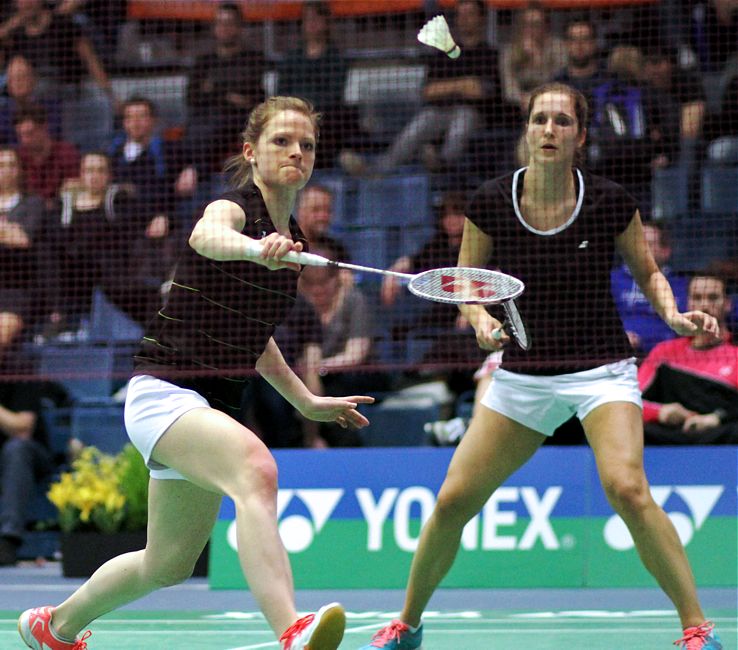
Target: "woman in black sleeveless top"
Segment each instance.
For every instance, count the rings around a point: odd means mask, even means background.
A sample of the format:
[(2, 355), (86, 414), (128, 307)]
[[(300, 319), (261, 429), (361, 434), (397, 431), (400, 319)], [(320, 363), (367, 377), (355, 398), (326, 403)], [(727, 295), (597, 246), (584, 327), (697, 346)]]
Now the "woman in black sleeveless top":
[[(18, 627), (28, 646), (74, 649), (85, 642), (75, 636), (94, 619), (157, 588), (177, 583), (189, 576), (208, 539), (224, 494), (235, 502), (238, 555), (248, 584), (284, 650), (335, 650), (342, 639), (346, 616), (337, 602), (298, 620), (295, 606), (291, 568), (277, 529), (277, 470), (274, 459), (260, 439), (228, 414), (240, 399), (244, 376), (255, 369), (307, 418), (348, 427), (364, 427), (369, 421), (355, 409), (359, 403), (372, 403), (371, 396), (323, 397), (311, 393), (285, 362), (271, 335), (295, 302), (300, 265), (281, 260), (288, 251), (303, 251), (304, 241), (291, 213), (297, 193), (310, 179), (315, 158), (318, 116), (309, 104), (297, 98), (273, 97), (254, 109), (245, 130), (243, 152), (233, 160), (235, 188), (208, 205), (193, 230), (176, 269), (168, 299), (148, 327), (136, 359), (136, 374), (129, 384), (125, 413), (127, 433), (144, 457), (151, 472), (147, 549), (120, 556), (103, 565), (90, 580), (57, 608), (36, 608), (23, 613)], [(258, 238), (263, 252), (255, 254), (248, 247)]]
[[(684, 628), (682, 647), (709, 650), (722, 648), (701, 608), (689, 563), (673, 524), (651, 496), (643, 465), (643, 424), (635, 361), (610, 293), (610, 271), (616, 249), (622, 255), (642, 289), (664, 321), (679, 335), (718, 334), (717, 321), (703, 312), (679, 313), (670, 286), (659, 270), (647, 246), (635, 201), (618, 184), (582, 172), (575, 167), (575, 157), (586, 138), (587, 102), (579, 92), (564, 84), (547, 84), (536, 89), (531, 97), (525, 135), (530, 157), (529, 167), (482, 184), (469, 205), (458, 266), (496, 267), (525, 281), (526, 290), (518, 302), (532, 345), (528, 352), (510, 344), (453, 458), (432, 515), (423, 530), (412, 566), (403, 614), (362, 650), (385, 647), (411, 650), (421, 645), (421, 612), (455, 559), (465, 524), (480, 511), (495, 490), (533, 455), (557, 426), (577, 414), (596, 458), (600, 479), (609, 502), (628, 527), (642, 561), (674, 603)], [(464, 305), (460, 309), (475, 330), (478, 344), (485, 350), (498, 350), (509, 341), (498, 320), (481, 306)]]

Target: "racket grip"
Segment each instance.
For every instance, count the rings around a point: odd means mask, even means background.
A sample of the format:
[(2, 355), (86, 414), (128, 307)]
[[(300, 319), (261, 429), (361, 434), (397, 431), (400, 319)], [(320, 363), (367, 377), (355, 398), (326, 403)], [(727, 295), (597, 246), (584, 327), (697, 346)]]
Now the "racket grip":
[[(290, 251), (282, 257), (283, 261), (296, 263), (309, 266), (328, 266), (331, 261), (320, 255), (304, 252)], [(248, 239), (246, 245), (246, 251), (254, 256), (260, 255), (262, 248), (261, 244), (256, 240)]]
[(495, 340), (500, 341), (502, 338), (504, 331), (504, 329), (502, 325), (501, 327), (497, 328), (492, 332), (492, 336)]

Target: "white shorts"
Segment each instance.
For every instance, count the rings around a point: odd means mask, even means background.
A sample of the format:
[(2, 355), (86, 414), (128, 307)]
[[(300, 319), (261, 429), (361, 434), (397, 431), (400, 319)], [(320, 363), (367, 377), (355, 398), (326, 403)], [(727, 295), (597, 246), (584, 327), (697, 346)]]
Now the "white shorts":
[(132, 378), (128, 386), (124, 414), (126, 430), (132, 443), (143, 456), (152, 478), (186, 480), (180, 473), (151, 459), (151, 455), (158, 441), (171, 425), (181, 416), (192, 409), (210, 406), (207, 400), (195, 391), (183, 388), (149, 375), (139, 375)]
[(641, 393), (638, 382), (635, 359), (631, 358), (580, 372), (550, 376), (541, 376), (515, 373), (500, 369), (495, 370), (494, 380), (480, 401), (484, 406), (547, 436), (552, 436), (556, 428), (575, 415), (582, 421), (594, 408), (606, 403), (623, 401), (633, 403), (642, 409)]

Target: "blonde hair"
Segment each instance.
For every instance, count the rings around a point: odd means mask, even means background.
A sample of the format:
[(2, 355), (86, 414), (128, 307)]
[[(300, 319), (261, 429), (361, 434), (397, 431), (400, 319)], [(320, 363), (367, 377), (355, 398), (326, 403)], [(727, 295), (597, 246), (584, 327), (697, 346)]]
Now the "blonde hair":
[[(245, 128), (241, 135), (243, 144), (248, 142), (255, 146), (271, 118), (284, 111), (294, 111), (302, 114), (309, 118), (314, 128), (316, 141), (318, 140), (321, 114), (317, 112), (309, 101), (297, 97), (281, 96), (274, 96), (259, 104), (251, 111)], [(229, 181), (231, 185), (238, 189), (250, 182), (252, 177), (251, 165), (244, 159), (243, 154), (240, 153), (229, 158), (225, 163), (224, 171), (232, 173)]]

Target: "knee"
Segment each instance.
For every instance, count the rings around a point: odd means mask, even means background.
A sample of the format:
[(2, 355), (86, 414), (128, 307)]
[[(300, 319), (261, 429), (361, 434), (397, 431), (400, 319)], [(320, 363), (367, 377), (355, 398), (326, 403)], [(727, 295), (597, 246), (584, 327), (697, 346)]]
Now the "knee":
[(275, 460), (266, 448), (260, 450), (252, 451), (242, 458), (229, 495), (234, 499), (243, 496), (258, 494), (270, 499), (275, 497), (278, 487), (278, 472)]
[(458, 527), (463, 527), (473, 517), (477, 514), (478, 509), (470, 504), (464, 486), (456, 483), (445, 483), (439, 493), (434, 512), (434, 516), (437, 522), (443, 525)]
[(194, 569), (194, 562), (188, 562), (179, 557), (177, 553), (173, 551), (168, 559), (164, 561), (146, 561), (145, 565), (147, 578), (154, 588), (158, 589), (180, 584), (188, 579), (192, 576)]
[(644, 510), (652, 500), (645, 476), (642, 472), (622, 472), (624, 473), (612, 476), (603, 481), (603, 487), (610, 503), (618, 514), (636, 515)]

